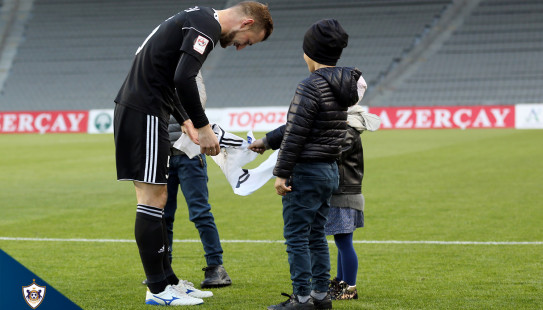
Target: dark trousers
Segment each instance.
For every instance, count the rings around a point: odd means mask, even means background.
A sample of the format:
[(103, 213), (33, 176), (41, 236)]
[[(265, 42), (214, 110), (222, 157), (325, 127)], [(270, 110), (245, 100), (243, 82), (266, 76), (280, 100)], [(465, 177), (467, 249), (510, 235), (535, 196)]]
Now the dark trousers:
[(312, 289), (323, 293), (328, 290), (330, 275), (330, 261), (329, 250), (324, 228), (330, 207), (330, 199), (333, 192), (339, 186), (338, 169), (336, 163), (300, 163), (295, 166), (291, 179), (292, 191), (283, 197), (284, 236), (286, 240), (289, 265), (294, 294), (304, 296), (309, 295)]
[(164, 218), (166, 223), (169, 245), (172, 249), (173, 233), (173, 225), (177, 208), (177, 196), (179, 187), (181, 188), (187, 204), (189, 213), (189, 218), (195, 225), (199, 232), (200, 237), (205, 253), (207, 265), (223, 265), (222, 256), (223, 250), (221, 246), (220, 239), (208, 199), (209, 197), (207, 183), (208, 179), (207, 172), (207, 165), (205, 156), (201, 154), (191, 159), (184, 155), (170, 156), (168, 182), (167, 186), (168, 192), (168, 198), (164, 210)]

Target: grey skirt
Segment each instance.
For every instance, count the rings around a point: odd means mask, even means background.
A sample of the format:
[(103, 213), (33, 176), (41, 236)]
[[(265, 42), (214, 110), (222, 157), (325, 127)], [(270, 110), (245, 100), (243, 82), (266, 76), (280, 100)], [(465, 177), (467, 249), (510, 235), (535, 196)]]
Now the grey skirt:
[(358, 228), (364, 226), (364, 215), (363, 211), (347, 208), (331, 207), (325, 227), (325, 234), (327, 235), (346, 234), (354, 232)]

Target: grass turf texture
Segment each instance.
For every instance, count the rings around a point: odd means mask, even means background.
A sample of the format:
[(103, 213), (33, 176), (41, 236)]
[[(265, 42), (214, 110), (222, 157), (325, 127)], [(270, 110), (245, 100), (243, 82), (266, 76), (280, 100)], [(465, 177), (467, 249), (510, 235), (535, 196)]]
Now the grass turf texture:
[[(403, 131), (381, 131), (363, 134), (366, 170), (363, 190), (366, 197), (366, 227), (355, 232), (355, 240), (518, 241), (543, 241), (542, 219), (543, 147), (543, 130), (407, 130)], [(48, 135), (0, 135), (0, 202), (0, 237), (133, 239), (133, 226), (135, 215), (135, 194), (130, 182), (116, 182), (113, 137), (109, 135), (52, 134)], [(358, 285), (360, 300), (333, 302), (336, 309), (543, 309), (543, 245), (363, 244), (354, 244), (359, 257)], [(0, 240), (0, 247), (84, 309), (150, 309), (143, 304), (145, 289), (140, 283), (144, 276), (135, 243), (56, 242)], [(279, 292), (291, 292), (285, 244), (275, 243), (223, 243), (225, 265), (234, 283), (232, 287), (213, 290), (214, 296), (197, 309), (261, 309), (284, 300)], [(221, 238), (225, 240), (282, 240), (281, 200), (274, 192), (272, 181), (252, 195), (245, 197), (234, 195), (224, 176), (209, 158), (210, 200)], [(198, 284), (203, 278), (202, 267), (206, 265), (200, 243), (175, 242), (173, 267), (180, 277)], [(174, 231), (174, 238), (198, 240), (198, 234), (190, 221), (181, 196)], [(331, 243), (332, 276), (335, 272), (336, 247)], [(252, 167), (264, 159), (265, 155), (259, 157)]]

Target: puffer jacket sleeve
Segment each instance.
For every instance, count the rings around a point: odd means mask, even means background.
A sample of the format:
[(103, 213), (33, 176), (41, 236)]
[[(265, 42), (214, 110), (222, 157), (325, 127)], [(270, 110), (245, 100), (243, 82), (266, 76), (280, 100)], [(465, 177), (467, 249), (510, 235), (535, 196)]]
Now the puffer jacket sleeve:
[(299, 84), (290, 106), (287, 118), (287, 123), (285, 127), (277, 162), (273, 172), (275, 176), (283, 178), (289, 178), (294, 167), (305, 144), (305, 142), (311, 133), (314, 120), (319, 111), (318, 101), (320, 96), (318, 88), (306, 79)]
[(266, 134), (266, 139), (269, 146), (272, 150), (275, 150), (280, 148), (281, 144), (283, 138), (286, 125), (283, 125), (271, 131)]

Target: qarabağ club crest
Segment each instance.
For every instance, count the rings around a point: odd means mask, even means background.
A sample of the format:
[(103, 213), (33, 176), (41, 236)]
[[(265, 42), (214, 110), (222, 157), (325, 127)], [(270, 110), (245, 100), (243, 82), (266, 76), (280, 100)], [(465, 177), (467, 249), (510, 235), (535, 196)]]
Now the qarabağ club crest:
[(34, 309), (38, 307), (42, 302), (44, 298), (46, 290), (46, 286), (39, 286), (35, 283), (35, 279), (33, 279), (33, 283), (31, 285), (22, 287), (23, 296), (28, 305)]

